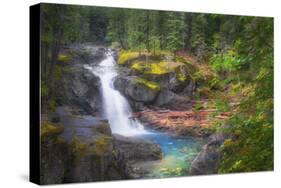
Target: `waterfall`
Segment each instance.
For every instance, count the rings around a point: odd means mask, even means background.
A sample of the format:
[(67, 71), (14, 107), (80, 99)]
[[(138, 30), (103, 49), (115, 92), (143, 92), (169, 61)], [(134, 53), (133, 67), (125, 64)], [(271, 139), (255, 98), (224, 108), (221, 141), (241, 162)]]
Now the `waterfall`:
[(102, 61), (101, 61), (99, 65), (94, 67), (90, 66), (85, 66), (85, 68), (89, 70), (94, 74), (100, 78), (101, 82), (101, 88), (103, 107), (103, 114), (104, 118), (108, 119), (111, 128), (113, 133), (129, 136), (138, 134), (142, 134), (146, 132), (143, 127), (143, 126), (139, 121), (135, 119), (131, 119), (132, 113), (131, 107), (125, 97), (121, 95), (121, 94), (118, 90), (114, 89), (114, 83), (113, 85), (115, 79), (118, 74), (117, 70), (117, 66), (111, 51), (109, 50), (106, 55), (108, 56)]

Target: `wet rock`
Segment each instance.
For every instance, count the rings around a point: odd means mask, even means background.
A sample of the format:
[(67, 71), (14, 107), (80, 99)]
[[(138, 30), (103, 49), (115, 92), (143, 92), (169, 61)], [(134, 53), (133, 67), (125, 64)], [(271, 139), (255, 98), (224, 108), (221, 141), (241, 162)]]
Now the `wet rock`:
[(119, 165), (123, 170), (123, 174), (127, 177), (125, 178), (133, 179), (140, 178), (144, 176), (144, 175), (148, 173), (147, 170), (149, 168), (142, 168), (146, 165), (152, 162), (162, 159), (163, 154), (161, 150), (160, 146), (150, 141), (143, 139), (140, 138), (126, 137), (119, 135), (114, 135), (115, 143), (115, 147), (118, 154), (117, 160)]
[[(60, 53), (62, 57), (68, 57), (69, 62), (59, 64), (59, 70), (64, 73), (61, 79), (56, 80), (55, 85), (58, 89), (53, 91), (53, 97), (58, 106), (65, 105), (69, 106), (77, 111), (77, 114), (93, 114), (98, 113), (101, 108), (100, 82), (99, 78), (93, 74), (90, 70), (84, 68), (85, 64), (92, 66), (96, 65), (102, 61), (106, 56), (109, 50), (106, 48), (92, 45), (88, 44), (74, 44), (63, 48)], [(114, 57), (117, 58), (118, 54), (117, 55), (116, 50), (112, 50)]]
[(218, 170), (218, 164), (221, 158), (220, 147), (223, 143), (226, 138), (226, 136), (222, 134), (215, 134), (210, 137), (210, 141), (205, 145), (203, 146), (202, 150), (199, 154), (193, 161), (189, 170), (190, 175), (199, 175), (212, 174), (216, 174)]
[(94, 126), (93, 129), (94, 132), (97, 132), (101, 134), (108, 135), (106, 136), (111, 136), (112, 134), (112, 132), (109, 125), (107, 121), (106, 122), (102, 122), (97, 125)]
[(100, 85), (100, 81), (98, 77), (97, 77), (88, 70), (87, 70), (80, 66), (76, 66), (78, 67), (72, 68), (72, 69), (68, 74), (64, 76), (65, 89), (63, 94), (60, 96), (63, 97), (64, 104), (71, 106), (79, 110), (80, 108), (80, 113), (85, 114), (92, 114), (98, 111), (100, 111), (99, 110), (101, 106), (101, 102), (100, 98), (101, 98), (99, 90)]
[(126, 137), (114, 134), (115, 143), (115, 147), (119, 150), (119, 152), (124, 154), (123, 156), (123, 160), (126, 161), (134, 161), (157, 160), (162, 158), (162, 152), (160, 146), (150, 141), (141, 138), (127, 137)]

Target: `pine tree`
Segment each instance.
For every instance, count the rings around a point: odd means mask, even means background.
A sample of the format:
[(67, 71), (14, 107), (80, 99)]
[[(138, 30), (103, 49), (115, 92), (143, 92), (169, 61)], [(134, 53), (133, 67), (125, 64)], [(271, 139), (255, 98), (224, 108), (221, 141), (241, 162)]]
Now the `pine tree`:
[(167, 41), (167, 48), (173, 52), (175, 57), (176, 54), (176, 51), (182, 49), (184, 46), (184, 18), (183, 13), (177, 12), (173, 13), (169, 13), (169, 15), (167, 23), (168, 28)]

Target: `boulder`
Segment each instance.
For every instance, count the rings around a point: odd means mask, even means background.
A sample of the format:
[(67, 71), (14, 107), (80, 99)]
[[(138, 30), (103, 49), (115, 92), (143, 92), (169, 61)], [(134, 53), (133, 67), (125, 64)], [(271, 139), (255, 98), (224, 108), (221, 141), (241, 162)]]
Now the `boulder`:
[(155, 100), (160, 91), (160, 86), (154, 82), (151, 82), (141, 78), (134, 76), (128, 76), (124, 77), (117, 77), (114, 83), (114, 87), (118, 90), (123, 94), (128, 97), (132, 100), (136, 102), (151, 103)]
[(119, 135), (114, 135), (115, 143), (115, 147), (118, 154), (117, 160), (119, 165), (123, 170), (123, 173), (127, 179), (136, 179), (141, 178), (145, 176), (145, 174), (149, 173), (149, 168), (146, 168), (151, 164), (158, 161), (158, 160), (162, 159), (163, 155), (160, 146), (150, 141), (143, 139), (140, 138), (126, 137)]
[[(89, 70), (84, 68), (85, 64), (89, 64), (93, 66), (101, 62), (106, 56), (109, 50), (107, 48), (95, 46), (87, 44), (75, 44), (65, 47), (61, 50), (60, 54), (70, 58), (70, 62), (66, 63), (60, 63), (58, 66), (58, 70), (63, 73), (63, 76), (54, 83), (57, 90), (53, 91), (53, 98), (57, 106), (65, 105), (69, 106), (77, 111), (77, 114), (93, 114), (98, 113), (101, 108), (100, 82), (100, 79), (96, 76)], [(111, 52), (116, 59), (118, 55), (116, 50), (111, 50)]]
[(173, 92), (167, 89), (161, 89), (161, 91), (157, 97), (156, 102), (155, 100), (155, 105), (160, 106), (170, 104), (175, 98), (176, 94)]
[(127, 137), (115, 134), (114, 137), (115, 146), (119, 152), (124, 154), (123, 156), (123, 160), (126, 161), (135, 161), (158, 160), (162, 158), (162, 152), (160, 146), (152, 142), (145, 139), (132, 137)]
[(93, 131), (94, 133), (96, 132), (100, 134), (103, 134), (108, 136), (112, 136), (112, 132), (109, 124), (108, 121), (104, 121), (106, 120), (102, 121), (98, 124), (93, 127)]
[(199, 175), (216, 174), (218, 170), (218, 164), (221, 158), (220, 147), (223, 143), (226, 138), (226, 136), (222, 134), (215, 134), (210, 137), (210, 141), (205, 145), (203, 147), (201, 151), (198, 156), (194, 159), (190, 166), (189, 173), (192, 175)]
[(60, 95), (63, 99), (63, 104), (71, 106), (75, 108), (79, 111), (80, 114), (92, 114), (99, 111), (101, 107), (101, 98), (99, 89), (100, 85), (100, 81), (99, 78), (89, 71), (80, 66), (75, 66), (69, 71), (67, 75), (64, 76), (64, 80), (63, 81), (65, 84), (65, 88), (64, 92)]
[(157, 83), (162, 87), (160, 88), (165, 88), (175, 93), (182, 93), (189, 83), (192, 81), (187, 69), (187, 67), (183, 65), (178, 65), (177, 67), (168, 72), (161, 74), (141, 74), (139, 75), (146, 79)]
[[(120, 177), (125, 178), (120, 173), (119, 167), (115, 164), (113, 138), (102, 134), (93, 136), (91, 139), (74, 138), (70, 144), (71, 152), (71, 161), (66, 171), (64, 182), (82, 182), (101, 181), (108, 180), (119, 179), (115, 177)], [(109, 171), (113, 170), (117, 173), (113, 174)]]

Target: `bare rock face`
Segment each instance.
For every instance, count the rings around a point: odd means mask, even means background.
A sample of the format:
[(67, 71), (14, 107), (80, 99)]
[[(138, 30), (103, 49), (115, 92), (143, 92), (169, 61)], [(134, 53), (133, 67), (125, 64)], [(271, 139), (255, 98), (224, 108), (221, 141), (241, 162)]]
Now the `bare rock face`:
[(99, 86), (100, 86), (100, 82), (99, 78), (87, 70), (82, 67), (78, 67), (77, 69), (73, 69), (71, 73), (68, 74), (70, 75), (65, 76), (65, 82), (68, 82), (67, 86), (68, 88), (65, 93), (65, 100), (66, 98), (65, 104), (76, 107), (78, 109), (80, 109), (80, 113), (85, 114), (92, 114), (100, 109), (101, 105)]
[(89, 64), (93, 65), (97, 64), (105, 58), (106, 56), (107, 49), (102, 47), (89, 46), (76, 44), (71, 46), (65, 47), (60, 53), (67, 57), (68, 59), (67, 63), (58, 62), (60, 69), (63, 73), (60, 79), (56, 79), (55, 86), (57, 88), (53, 93), (53, 97), (58, 105), (58, 106), (65, 105), (71, 106), (73, 108), (77, 109), (77, 114), (88, 114), (92, 115), (99, 112), (101, 108), (100, 82), (99, 78), (93, 74), (90, 70), (85, 69), (85, 64)]
[(207, 144), (203, 146), (202, 150), (199, 154), (193, 161), (189, 170), (190, 174), (193, 175), (201, 175), (212, 174), (216, 174), (218, 170), (218, 165), (219, 161), (221, 158), (220, 147), (223, 143), (226, 138), (226, 136), (222, 134), (216, 134), (211, 136), (210, 140)]

